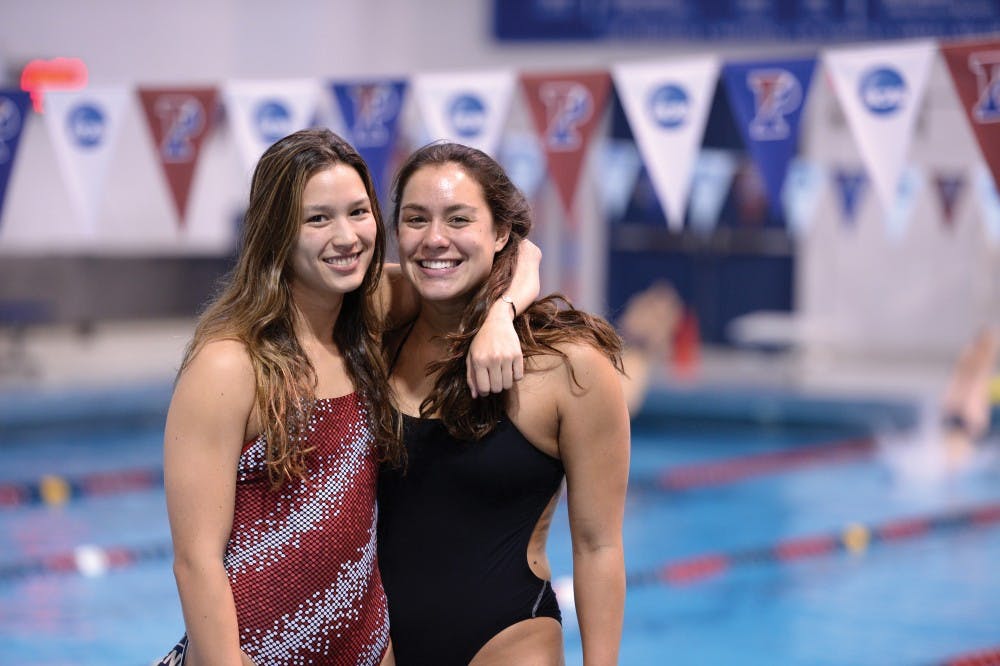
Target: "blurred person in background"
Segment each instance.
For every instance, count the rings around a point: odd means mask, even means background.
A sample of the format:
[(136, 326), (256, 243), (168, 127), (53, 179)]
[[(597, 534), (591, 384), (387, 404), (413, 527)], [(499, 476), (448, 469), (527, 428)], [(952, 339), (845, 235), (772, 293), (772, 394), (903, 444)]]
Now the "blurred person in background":
[(629, 461), (629, 421), (620, 379), (620, 337), (605, 320), (574, 309), (556, 295), (517, 309), (515, 324), (525, 355), (525, 376), (506, 392), (473, 399), (461, 389), (463, 358), (490, 305), (508, 287), (515, 255), (532, 225), (528, 204), (497, 162), (475, 148), (438, 142), (418, 150), (402, 165), (393, 187), (394, 215), (402, 271), (421, 297), (420, 313), (414, 323), (386, 336), (391, 384), (399, 408), (407, 461), (403, 467), (384, 466), (379, 483), (379, 557), (388, 600), (394, 653), (398, 664), (563, 664), (561, 617), (545, 552), (546, 535), (565, 477), (573, 551), (575, 598), (586, 664), (616, 664), (622, 629), (625, 587), (622, 527)]
[[(368, 166), (351, 146), (328, 130), (305, 130), (278, 141), (265, 152), (255, 169), (238, 261), (226, 285), (200, 319), (181, 366), (165, 427), (164, 468), (167, 503), (174, 548), (174, 570), (188, 633), (160, 663), (186, 666), (392, 663), (386, 602), (375, 553), (376, 483), (379, 461), (401, 461), (401, 445), (391, 427), (394, 420), (379, 336), (385, 318), (396, 324), (416, 315), (417, 300), (395, 266), (382, 271), (386, 235)], [(508, 301), (486, 309), (484, 325), (471, 350), (475, 358), (465, 375), (477, 396), (508, 387), (521, 374), (521, 356)], [(538, 254), (527, 249), (519, 257), (518, 276), (512, 284), (515, 302), (530, 303), (538, 292)]]
[(658, 281), (632, 296), (624, 307), (617, 326), (625, 342), (622, 358), (625, 372), (622, 378), (626, 403), (631, 417), (636, 416), (641, 410), (650, 386), (652, 375), (658, 365), (664, 365), (671, 359), (673, 342), (683, 315), (683, 305), (673, 287), (666, 282)]

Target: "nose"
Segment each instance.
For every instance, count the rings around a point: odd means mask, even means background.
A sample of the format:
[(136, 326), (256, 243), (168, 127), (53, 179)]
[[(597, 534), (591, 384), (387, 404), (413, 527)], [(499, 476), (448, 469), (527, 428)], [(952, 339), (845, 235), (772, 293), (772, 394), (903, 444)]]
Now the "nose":
[(350, 249), (354, 247), (358, 239), (358, 235), (352, 224), (348, 220), (339, 218), (334, 220), (331, 226), (331, 242), (337, 249)]
[(446, 247), (450, 244), (450, 239), (447, 234), (447, 225), (440, 220), (434, 219), (427, 225), (423, 240), (423, 244), (430, 248), (437, 248)]

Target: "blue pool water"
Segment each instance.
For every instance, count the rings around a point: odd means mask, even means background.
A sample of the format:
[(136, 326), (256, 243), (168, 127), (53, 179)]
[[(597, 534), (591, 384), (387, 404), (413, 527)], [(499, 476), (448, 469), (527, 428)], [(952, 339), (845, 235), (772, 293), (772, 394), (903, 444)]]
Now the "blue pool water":
[[(694, 556), (745, 552), (799, 537), (839, 534), (851, 523), (874, 526), (902, 518), (940, 514), (1000, 502), (1000, 469), (993, 465), (966, 477), (917, 487), (900, 484), (877, 456), (776, 471), (718, 485), (668, 491), (655, 482), (665, 469), (790, 450), (856, 436), (865, 429), (857, 423), (755, 423), (726, 416), (714, 419), (641, 418), (633, 428), (632, 481), (625, 519), (626, 566), (632, 578), (627, 601), (621, 664), (926, 664), (1000, 644), (1000, 523), (939, 530), (894, 543), (876, 543), (853, 554), (841, 550), (792, 562), (767, 561), (737, 565), (716, 576), (674, 584), (636, 576)], [(0, 664), (140, 666), (163, 654), (184, 630), (167, 551), (169, 536), (162, 487), (155, 485), (140, 491), (77, 499), (60, 506), (31, 505), (0, 508)], [(85, 408), (62, 424), (39, 429), (24, 417), (0, 410), (0, 485), (36, 480), (47, 473), (67, 477), (119, 470), (160, 468), (162, 417), (134, 418), (128, 407), (90, 422)], [(24, 569), (22, 565), (72, 551), (83, 544), (151, 553), (147, 559), (97, 576)], [(572, 570), (569, 531), (562, 503), (548, 545), (555, 580), (568, 581)], [(568, 664), (582, 663), (578, 626), (564, 591), (564, 623)], [(162, 397), (153, 393), (146, 401), (154, 404)]]

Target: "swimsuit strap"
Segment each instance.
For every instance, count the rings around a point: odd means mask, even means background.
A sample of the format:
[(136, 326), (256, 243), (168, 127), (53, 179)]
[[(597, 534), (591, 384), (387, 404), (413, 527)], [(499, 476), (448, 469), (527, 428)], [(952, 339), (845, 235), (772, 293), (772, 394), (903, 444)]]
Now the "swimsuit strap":
[(409, 325), (393, 355), (391, 362), (388, 368), (388, 374), (391, 374), (398, 360), (402, 350), (415, 325), (415, 319)]

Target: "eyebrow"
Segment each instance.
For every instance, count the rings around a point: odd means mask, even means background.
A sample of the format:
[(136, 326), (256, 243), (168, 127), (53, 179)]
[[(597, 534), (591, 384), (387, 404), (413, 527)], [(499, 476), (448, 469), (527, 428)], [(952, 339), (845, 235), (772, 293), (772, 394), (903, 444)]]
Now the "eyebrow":
[[(475, 212), (478, 210), (475, 206), (467, 204), (454, 204), (444, 208), (444, 213), (448, 214), (460, 211), (466, 211)], [(420, 212), (429, 212), (430, 209), (420, 204), (414, 203), (407, 203), (401, 206), (401, 210), (414, 210)]]
[[(323, 204), (312, 204), (303, 206), (306, 212), (320, 212), (329, 213), (335, 210), (334, 207)], [(366, 198), (360, 198), (348, 204), (347, 208), (350, 210), (357, 207), (370, 206), (370, 201)]]

